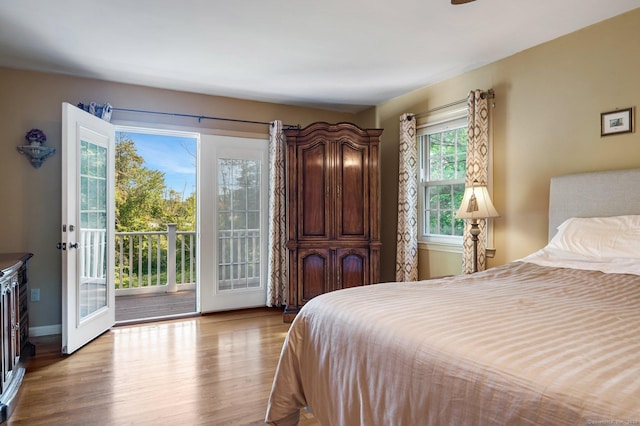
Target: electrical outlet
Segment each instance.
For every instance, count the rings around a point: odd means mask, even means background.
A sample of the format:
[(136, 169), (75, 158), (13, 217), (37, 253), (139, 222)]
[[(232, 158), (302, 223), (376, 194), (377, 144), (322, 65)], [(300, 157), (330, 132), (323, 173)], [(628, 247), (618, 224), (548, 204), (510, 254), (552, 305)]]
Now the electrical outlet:
[(35, 288), (31, 289), (31, 300), (32, 302), (36, 302), (40, 301), (40, 289), (38, 288)]

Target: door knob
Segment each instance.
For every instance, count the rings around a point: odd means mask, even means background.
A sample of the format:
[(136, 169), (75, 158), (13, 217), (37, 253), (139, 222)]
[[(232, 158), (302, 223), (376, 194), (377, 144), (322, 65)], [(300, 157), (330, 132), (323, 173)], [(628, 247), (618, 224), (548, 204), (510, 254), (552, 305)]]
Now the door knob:
[(70, 248), (75, 248), (77, 249), (78, 247), (78, 243), (77, 242), (75, 243), (69, 243), (69, 248), (72, 249)]
[(56, 244), (56, 248), (60, 250), (66, 250), (66, 243), (60, 243), (60, 242)]

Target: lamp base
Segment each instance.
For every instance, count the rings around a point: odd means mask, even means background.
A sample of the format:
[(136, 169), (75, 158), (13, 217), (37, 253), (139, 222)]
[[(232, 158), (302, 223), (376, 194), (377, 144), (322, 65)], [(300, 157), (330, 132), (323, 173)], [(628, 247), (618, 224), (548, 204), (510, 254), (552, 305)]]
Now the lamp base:
[(478, 266), (477, 247), (479, 239), (478, 237), (480, 233), (480, 229), (478, 224), (477, 219), (473, 219), (471, 225), (470, 233), (472, 237), (473, 245), (473, 267), (472, 272), (474, 273), (478, 271)]

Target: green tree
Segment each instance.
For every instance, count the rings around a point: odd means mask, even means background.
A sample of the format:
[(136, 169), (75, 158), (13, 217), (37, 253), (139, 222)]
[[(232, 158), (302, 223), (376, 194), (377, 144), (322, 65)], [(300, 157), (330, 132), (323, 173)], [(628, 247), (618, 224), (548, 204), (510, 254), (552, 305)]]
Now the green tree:
[(116, 231), (148, 231), (150, 227), (155, 227), (167, 226), (161, 222), (164, 218), (164, 201), (163, 196), (165, 189), (164, 173), (157, 170), (151, 170), (143, 166), (144, 160), (137, 152), (135, 148), (135, 142), (125, 134), (120, 134), (116, 142), (116, 189), (115, 193), (116, 213)]
[(174, 223), (177, 225), (177, 230), (182, 231), (191, 231), (195, 230), (196, 204), (195, 192), (185, 199), (184, 198), (183, 194), (172, 189), (169, 189), (165, 197), (164, 202), (163, 216), (162, 220), (163, 224)]

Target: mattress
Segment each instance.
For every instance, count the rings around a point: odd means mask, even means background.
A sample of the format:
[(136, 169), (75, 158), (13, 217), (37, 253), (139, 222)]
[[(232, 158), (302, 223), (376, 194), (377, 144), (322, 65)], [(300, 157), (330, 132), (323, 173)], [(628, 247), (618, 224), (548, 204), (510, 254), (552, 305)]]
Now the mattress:
[(323, 425), (535, 425), (640, 424), (640, 276), (545, 266), (518, 261), (475, 274), (411, 283), (386, 283), (331, 292), (312, 299), (294, 319), (283, 347), (267, 409), (266, 421), (278, 425), (297, 424), (301, 407), (307, 407)]

